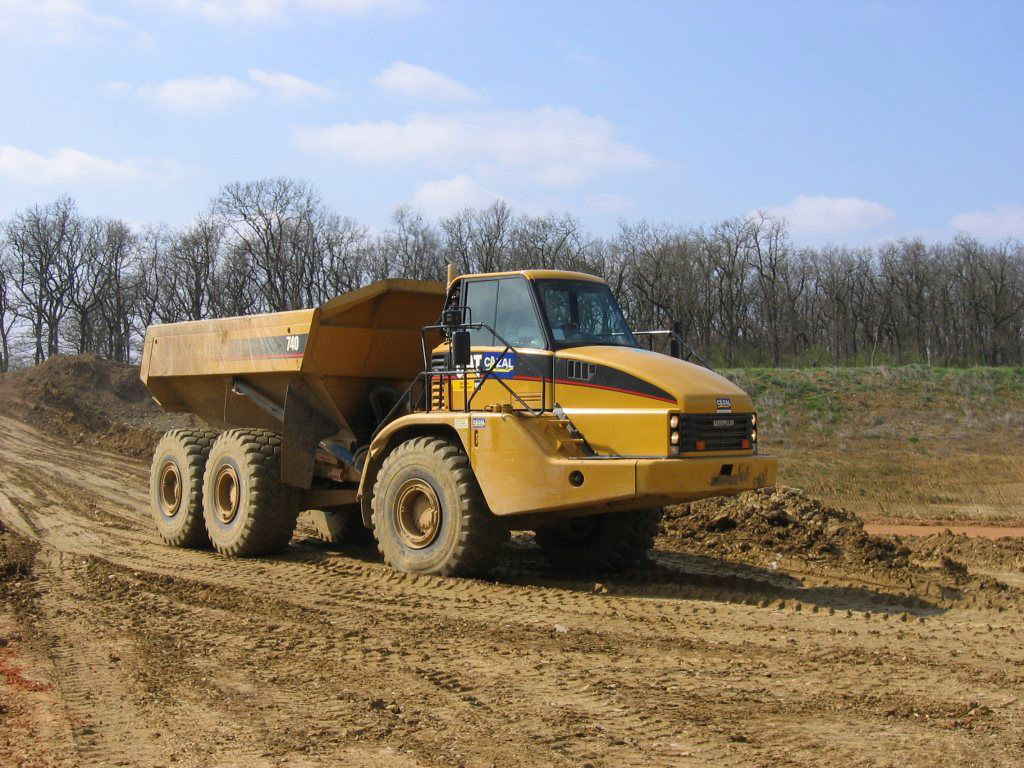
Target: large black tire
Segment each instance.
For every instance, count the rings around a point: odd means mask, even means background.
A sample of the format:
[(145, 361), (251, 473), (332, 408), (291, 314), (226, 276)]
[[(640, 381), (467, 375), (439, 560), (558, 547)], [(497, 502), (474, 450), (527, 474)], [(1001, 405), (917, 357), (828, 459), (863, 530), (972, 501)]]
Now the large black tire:
[(203, 515), (203, 477), (208, 454), (218, 434), (212, 430), (195, 428), (171, 430), (164, 434), (155, 449), (151, 466), (150, 493), (152, 514), (161, 539), (169, 546), (198, 548), (210, 546)]
[(280, 481), (281, 437), (276, 432), (262, 429), (234, 429), (222, 433), (211, 448), (204, 477), (204, 515), (207, 532), (214, 547), (219, 553), (231, 556), (249, 556), (279, 552), (287, 546), (295, 527), (299, 510), (299, 491)]
[(454, 442), (434, 437), (419, 437), (400, 444), (385, 459), (374, 486), (372, 505), (373, 528), (380, 552), (391, 567), (404, 572), (443, 575), (466, 575), (484, 571), (493, 563), (497, 550), (509, 535), (508, 527), (491, 513), (484, 499), (465, 453)]
[(556, 568), (570, 573), (591, 573), (624, 571), (640, 562), (652, 546), (658, 531), (663, 510), (659, 508), (599, 514), (567, 520), (562, 525), (540, 528), (535, 531), (536, 540), (547, 560)]

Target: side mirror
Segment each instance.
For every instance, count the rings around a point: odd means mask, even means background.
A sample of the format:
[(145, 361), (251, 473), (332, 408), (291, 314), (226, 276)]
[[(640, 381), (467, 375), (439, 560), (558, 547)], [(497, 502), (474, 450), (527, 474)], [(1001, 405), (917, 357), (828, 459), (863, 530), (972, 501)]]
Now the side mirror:
[(470, 331), (463, 329), (452, 331), (450, 342), (450, 351), (452, 368), (465, 368), (470, 365), (471, 357), (471, 350)]

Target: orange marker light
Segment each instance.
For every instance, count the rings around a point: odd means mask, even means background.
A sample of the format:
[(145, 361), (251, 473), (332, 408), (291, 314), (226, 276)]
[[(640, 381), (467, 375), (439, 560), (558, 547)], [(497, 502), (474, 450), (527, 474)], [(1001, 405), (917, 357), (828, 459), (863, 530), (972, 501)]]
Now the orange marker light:
[(751, 441), (748, 439), (743, 439), (741, 443), (742, 450), (743, 449), (750, 449), (751, 447)]
[(695, 444), (696, 451), (702, 451), (706, 449), (706, 444), (704, 440), (697, 440)]

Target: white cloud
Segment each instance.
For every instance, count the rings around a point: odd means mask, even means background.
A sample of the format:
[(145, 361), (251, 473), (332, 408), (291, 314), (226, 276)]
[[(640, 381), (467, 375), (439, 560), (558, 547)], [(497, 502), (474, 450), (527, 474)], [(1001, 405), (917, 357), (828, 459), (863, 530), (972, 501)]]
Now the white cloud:
[[(257, 92), (254, 88), (238, 79), (230, 76), (196, 76), (169, 80), (157, 85), (148, 84), (138, 87), (125, 82), (112, 82), (105, 85), (104, 90), (113, 95), (136, 95), (146, 98), (171, 111), (186, 113), (210, 113), (222, 111), (235, 104), (255, 96)], [(336, 94), (331, 89), (287, 73), (250, 69), (248, 73), (251, 82), (283, 98), (293, 101), (333, 98)]]
[(278, 72), (272, 72), (256, 69), (250, 69), (248, 75), (252, 81), (276, 93), (283, 98), (296, 101), (311, 99), (326, 99), (333, 98), (336, 94), (331, 89), (290, 74)]
[(991, 239), (999, 239), (1008, 237), (1019, 238), (1024, 238), (1024, 205), (1005, 205), (995, 207), (989, 210), (980, 210), (962, 213), (955, 216), (950, 220), (950, 227), (958, 231), (965, 231), (980, 238)]
[(586, 115), (573, 108), (548, 108), (528, 110), (508, 110), (414, 115), (402, 123), (374, 122), (345, 123), (332, 126), (299, 128), (295, 135), (296, 144), (306, 151), (336, 156), (350, 162), (395, 166), (415, 164), (481, 176), (526, 176), (534, 182), (550, 186), (569, 186), (581, 183), (603, 172), (647, 168), (653, 163), (645, 152), (615, 138), (611, 124), (603, 117)]
[(141, 159), (112, 160), (71, 148), (58, 149), (46, 155), (8, 145), (0, 145), (0, 176), (14, 183), (30, 185), (100, 183), (120, 184), (148, 180), (166, 179), (177, 175), (181, 172), (174, 161), (156, 161)]
[(609, 214), (622, 214), (635, 208), (635, 203), (630, 199), (624, 196), (610, 193), (603, 193), (595, 196), (591, 201), (594, 207), (603, 212)]
[(475, 100), (478, 95), (473, 89), (443, 74), (425, 67), (408, 63), (403, 61), (398, 61), (385, 68), (374, 80), (375, 84), (385, 89), (410, 97), (423, 100), (461, 102)]
[(430, 217), (437, 217), (451, 214), (470, 207), (477, 208), (484, 208), (503, 196), (482, 186), (469, 176), (462, 174), (449, 179), (429, 181), (419, 187), (411, 202)]
[(763, 210), (768, 214), (785, 218), (794, 233), (841, 233), (871, 229), (885, 223), (895, 217), (895, 211), (879, 203), (854, 197), (836, 197), (799, 195), (786, 205), (769, 207)]
[(341, 15), (355, 15), (376, 12), (407, 13), (419, 10), (423, 4), (422, 0), (151, 0), (176, 12), (192, 15), (197, 15), (216, 21), (250, 21), (257, 22), (285, 18), (291, 11), (302, 10)]
[(174, 79), (155, 86), (146, 85), (137, 90), (140, 94), (149, 98), (161, 106), (172, 111), (199, 113), (221, 111), (232, 104), (253, 96), (254, 92), (249, 86), (232, 77), (195, 77)]
[(123, 26), (123, 22), (115, 18), (93, 13), (82, 0), (0, 0), (0, 34), (23, 37), (40, 38), (48, 42), (62, 43), (97, 29)]

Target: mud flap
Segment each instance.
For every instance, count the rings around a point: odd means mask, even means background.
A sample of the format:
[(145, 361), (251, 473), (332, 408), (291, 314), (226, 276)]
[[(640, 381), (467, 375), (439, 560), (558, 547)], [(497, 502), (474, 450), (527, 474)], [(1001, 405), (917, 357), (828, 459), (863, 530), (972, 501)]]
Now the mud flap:
[(337, 433), (341, 427), (333, 418), (316, 405), (317, 397), (303, 380), (296, 378), (289, 382), (286, 397), (282, 433), (281, 481), (291, 486), (306, 489), (310, 487), (313, 476), (316, 448), (320, 441)]

